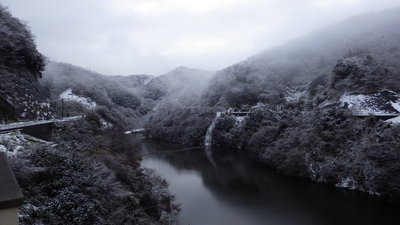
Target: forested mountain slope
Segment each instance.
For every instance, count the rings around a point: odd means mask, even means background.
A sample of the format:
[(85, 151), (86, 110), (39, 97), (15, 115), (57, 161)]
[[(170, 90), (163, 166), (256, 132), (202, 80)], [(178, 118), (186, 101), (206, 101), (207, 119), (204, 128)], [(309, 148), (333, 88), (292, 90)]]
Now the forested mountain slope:
[(61, 99), (64, 99), (64, 111), (69, 114), (81, 114), (93, 110), (98, 112), (106, 121), (121, 127), (130, 128), (138, 126), (145, 119), (143, 116), (151, 114), (157, 109), (168, 107), (173, 101), (173, 105), (185, 105), (199, 99), (203, 90), (207, 87), (208, 81), (212, 76), (212, 72), (182, 67), (180, 67), (166, 74), (157, 77), (146, 75), (114, 76), (106, 76), (92, 71), (68, 64), (49, 61), (46, 64), (41, 81), (42, 85), (48, 89), (52, 97), (52, 102), (60, 112), (61, 103)]
[[(322, 104), (338, 102), (341, 96), (347, 92), (371, 94), (386, 89), (399, 92), (400, 50), (400, 32), (397, 28), (400, 22), (400, 7), (376, 13), (370, 13), (354, 17), (326, 28), (314, 32), (308, 36), (265, 51), (220, 71), (213, 77), (199, 101), (195, 101), (188, 107), (193, 109), (184, 115), (178, 110), (167, 115), (161, 111), (155, 116), (162, 119), (158, 121), (158, 125), (154, 127), (154, 132), (161, 133), (164, 129), (173, 132), (168, 135), (172, 140), (179, 141), (183, 140), (201, 142), (207, 129), (204, 124), (210, 124), (216, 112), (231, 108), (248, 108), (257, 104), (278, 105), (284, 104), (288, 107), (303, 108), (310, 105), (318, 106)], [(199, 123), (186, 124), (182, 128), (180, 123), (176, 123), (178, 117), (186, 118), (190, 121), (192, 116), (198, 118)], [(187, 138), (177, 134), (186, 129), (198, 131), (196, 137)], [(163, 136), (152, 134), (151, 129), (149, 135), (156, 136)]]
[[(203, 121), (199, 118), (193, 119), (192, 117), (196, 111), (190, 109), (193, 105), (201, 100), (202, 94), (208, 86), (210, 80), (214, 76), (214, 72), (200, 70), (183, 67), (180, 67), (166, 74), (156, 78), (146, 85), (144, 95), (146, 98), (150, 98), (156, 101), (157, 105), (153, 109), (148, 115), (146, 120), (149, 133), (147, 134), (155, 139), (162, 139), (189, 144), (193, 141), (192, 135), (197, 137), (203, 135), (196, 130), (185, 130), (186, 123), (195, 123)], [(186, 134), (192, 137), (191, 138), (187, 138)], [(175, 128), (178, 123), (179, 129)], [(203, 125), (207, 125), (207, 121)], [(190, 119), (190, 121), (185, 119)]]
[(119, 83), (123, 86), (135, 92), (142, 88), (155, 78), (155, 76), (150, 75), (146, 75), (142, 74), (144, 75), (133, 75), (123, 76), (119, 75), (115, 76), (112, 76), (113, 80), (114, 80)]
[[(135, 126), (137, 119), (150, 110), (148, 106), (144, 105), (138, 93), (138, 89), (145, 84), (144, 80), (149, 79), (148, 77), (138, 76), (131, 76), (126, 78), (102, 75), (73, 65), (51, 61), (48, 61), (45, 68), (41, 82), (50, 92), (54, 103), (56, 103), (58, 111), (60, 111), (61, 103), (61, 98), (64, 98), (65, 107), (66, 113), (75, 114), (81, 114), (89, 110), (95, 110), (108, 122), (122, 127), (131, 128)], [(71, 101), (67, 101), (69, 94)], [(129, 83), (125, 81), (129, 78)]]
[[(31, 34), (27, 27), (0, 5), (0, 108), (0, 120), (24, 120), (43, 119), (56, 116), (53, 110), (54, 103), (64, 96), (66, 100), (76, 100), (76, 105), (66, 110), (72, 113), (86, 113), (80, 120), (61, 124), (52, 124), (52, 135), (49, 135), (50, 142), (33, 138), (18, 131), (0, 134), (0, 151), (6, 154), (24, 196), (24, 202), (19, 211), (19, 220), (21, 224), (156, 224), (176, 224), (177, 214), (179, 209), (167, 188), (167, 183), (155, 173), (140, 167), (136, 149), (131, 142), (131, 138), (117, 129), (104, 129), (100, 120), (122, 127), (131, 124), (142, 114), (143, 107), (139, 98), (118, 81), (71, 65), (56, 63), (47, 64), (42, 82), (47, 86), (42, 88), (38, 80), (42, 75), (45, 65), (42, 55), (37, 50)], [(49, 100), (51, 92), (53, 101)]]
[(48, 94), (39, 85), (38, 80), (41, 76), (41, 72), (44, 68), (44, 63), (43, 56), (37, 51), (34, 39), (28, 27), (16, 18), (11, 15), (4, 7), (0, 5), (0, 108), (2, 109), (0, 113), (0, 121), (8, 120), (31, 119), (40, 119), (53, 117), (48, 100)]
[(370, 13), (354, 17), (326, 28), (318, 30), (307, 37), (270, 49), (225, 69), (219, 72), (208, 89), (205, 97), (209, 105), (237, 106), (243, 104), (250, 104), (274, 102), (284, 103), (284, 96), (289, 89), (306, 90), (309, 83), (317, 77), (330, 74), (340, 59), (357, 61), (357, 57), (371, 56), (375, 62), (386, 68), (392, 80), (386, 82), (399, 82), (397, 74), (400, 70), (400, 31), (398, 27), (400, 19), (400, 7), (376, 13)]
[[(346, 188), (359, 190), (387, 197), (396, 201), (400, 200), (400, 156), (399, 125), (376, 117), (374, 113), (383, 112), (395, 115), (399, 114), (400, 72), (400, 8), (371, 13), (358, 16), (313, 33), (309, 36), (265, 51), (218, 72), (214, 77), (200, 99), (182, 109), (165, 112), (158, 111), (148, 125), (148, 137), (189, 144), (204, 144), (206, 132), (211, 134), (213, 146), (234, 149), (240, 149), (256, 159), (286, 174)], [(358, 104), (369, 113), (361, 116), (354, 113), (350, 107)], [(227, 112), (229, 108), (236, 110), (250, 111), (249, 115), (238, 117)], [(366, 101), (357, 103), (358, 98)], [(223, 113), (216, 117), (216, 112)]]
[(174, 98), (184, 102), (193, 101), (195, 97), (199, 97), (206, 87), (207, 87), (209, 79), (214, 75), (214, 72), (184, 67), (179, 67), (166, 74), (160, 76), (152, 80), (144, 87), (145, 91), (144, 96), (155, 100), (168, 98), (170, 99)]

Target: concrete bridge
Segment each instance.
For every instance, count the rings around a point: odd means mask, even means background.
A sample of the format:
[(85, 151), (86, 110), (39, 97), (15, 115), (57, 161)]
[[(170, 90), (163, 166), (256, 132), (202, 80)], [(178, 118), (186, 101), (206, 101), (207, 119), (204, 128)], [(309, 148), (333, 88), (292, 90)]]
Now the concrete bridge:
[(23, 133), (42, 139), (47, 140), (51, 137), (52, 125), (56, 123), (62, 123), (79, 120), (83, 117), (81, 116), (73, 116), (75, 117), (70, 117), (62, 119), (41, 120), (35, 121), (30, 121), (13, 123), (0, 125), (0, 133), (6, 133), (14, 131), (20, 131)]
[(73, 117), (69, 117), (62, 119), (56, 119), (44, 120), (30, 121), (13, 123), (0, 125), (0, 132), (11, 130), (21, 129), (27, 127), (40, 125), (45, 124), (59, 123), (72, 121), (77, 120), (82, 118), (82, 116), (75, 116)]

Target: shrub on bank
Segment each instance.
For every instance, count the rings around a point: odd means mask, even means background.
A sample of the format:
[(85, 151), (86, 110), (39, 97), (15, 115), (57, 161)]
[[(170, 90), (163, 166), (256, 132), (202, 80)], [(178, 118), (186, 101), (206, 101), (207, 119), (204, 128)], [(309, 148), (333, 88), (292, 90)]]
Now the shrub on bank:
[(132, 154), (128, 153), (125, 148), (117, 145), (114, 153), (113, 143), (122, 142), (118, 135), (103, 133), (97, 126), (94, 114), (76, 123), (59, 127), (54, 138), (58, 145), (52, 147), (45, 145), (33, 146), (10, 160), (20, 186), (26, 199), (21, 211), (21, 224), (142, 224), (175, 224), (177, 214), (179, 210), (174, 201), (174, 197), (167, 190), (167, 182), (151, 171), (140, 168), (131, 145), (129, 149)]

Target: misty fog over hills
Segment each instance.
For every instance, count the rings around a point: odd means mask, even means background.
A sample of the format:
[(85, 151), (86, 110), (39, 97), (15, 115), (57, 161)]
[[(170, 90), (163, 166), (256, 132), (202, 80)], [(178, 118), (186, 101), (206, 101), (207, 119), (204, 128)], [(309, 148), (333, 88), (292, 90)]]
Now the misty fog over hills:
[[(217, 85), (218, 79), (222, 80), (222, 86), (226, 86), (225, 84), (227, 79), (234, 79), (239, 80), (234, 76), (245, 76), (250, 83), (261, 84), (257, 81), (266, 82), (258, 87), (252, 86), (250, 91), (245, 93), (268, 91), (278, 88), (303, 88), (313, 80), (319, 76), (327, 75), (331, 73), (333, 68), (340, 59), (354, 57), (360, 57), (371, 55), (377, 62), (389, 68), (390, 74), (396, 74), (399, 70), (399, 57), (398, 50), (400, 33), (397, 28), (400, 18), (399, 14), (400, 8), (390, 10), (386, 10), (380, 13), (371, 13), (355, 17), (321, 30), (314, 32), (309, 36), (263, 52), (244, 61), (234, 65), (220, 72), (220, 75), (215, 78), (213, 85)], [(213, 95), (212, 90), (206, 93), (209, 96)], [(220, 91), (222, 87), (214, 87)], [(250, 100), (256, 102), (258, 99)], [(269, 85), (269, 88), (264, 88)], [(259, 95), (263, 93), (256, 93)]]
[[(398, 163), (398, 148), (397, 125), (374, 118), (374, 112), (398, 115), (400, 71), (399, 45), (400, 34), (397, 28), (400, 21), (400, 8), (361, 15), (313, 33), (309, 36), (266, 51), (216, 73), (200, 100), (188, 106), (186, 111), (178, 110), (172, 112), (158, 111), (148, 123), (148, 135), (153, 138), (174, 141), (182, 143), (201, 143), (216, 110), (222, 112), (223, 117), (216, 117), (216, 125), (213, 131), (213, 145), (241, 150), (286, 174), (306, 178), (316, 181), (384, 195), (397, 196), (397, 188), (391, 189), (400, 181), (393, 170)], [(352, 116), (351, 109), (360, 113), (361, 109), (351, 108), (357, 102), (345, 101), (345, 96), (364, 98), (362, 117)], [(228, 108), (238, 111), (252, 112), (243, 118), (230, 114)], [(373, 96), (382, 96), (375, 100), (368, 100)], [(374, 142), (383, 138), (385, 142)], [(377, 158), (373, 154), (382, 154)], [(345, 111), (348, 106), (351, 110)]]
[[(308, 35), (265, 50), (218, 71), (211, 71), (181, 66), (163, 74), (117, 75), (105, 75), (74, 65), (47, 59), (38, 51), (30, 28), (0, 5), (0, 88), (0, 151), (6, 154), (25, 198), (17, 219), (23, 224), (267, 224), (399, 224), (398, 215), (400, 196), (400, 8), (361, 14), (317, 30)], [(334, 219), (328, 219), (333, 215), (339, 215)], [(46, 125), (36, 125), (44, 121)]]

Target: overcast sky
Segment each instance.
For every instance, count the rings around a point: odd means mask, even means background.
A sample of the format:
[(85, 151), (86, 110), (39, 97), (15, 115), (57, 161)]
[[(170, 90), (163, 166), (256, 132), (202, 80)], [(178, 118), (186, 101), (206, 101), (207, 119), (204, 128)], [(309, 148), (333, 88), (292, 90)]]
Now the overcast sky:
[(315, 29), (357, 14), (400, 6), (399, 0), (2, 0), (1, 3), (9, 8), (13, 15), (27, 22), (36, 38), (39, 50), (45, 55), (54, 60), (78, 65), (105, 74), (148, 74), (159, 75), (179, 66), (185, 66), (213, 70), (221, 69), (270, 47), (302, 36)]

